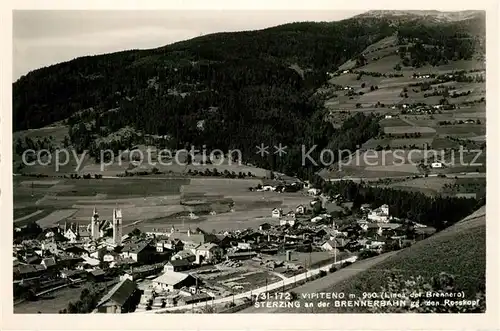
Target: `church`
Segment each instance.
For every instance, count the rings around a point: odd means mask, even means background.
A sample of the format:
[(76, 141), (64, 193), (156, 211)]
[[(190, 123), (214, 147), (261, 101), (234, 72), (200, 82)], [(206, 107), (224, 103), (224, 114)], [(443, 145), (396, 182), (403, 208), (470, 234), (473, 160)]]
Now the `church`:
[(122, 213), (121, 209), (114, 208), (113, 210), (112, 221), (106, 220), (100, 220), (99, 215), (96, 209), (94, 208), (92, 217), (91, 218), (91, 222), (89, 225), (90, 236), (91, 240), (96, 241), (104, 237), (108, 234), (109, 230), (112, 230), (112, 241), (113, 245), (117, 246), (121, 246), (122, 240), (123, 226)]

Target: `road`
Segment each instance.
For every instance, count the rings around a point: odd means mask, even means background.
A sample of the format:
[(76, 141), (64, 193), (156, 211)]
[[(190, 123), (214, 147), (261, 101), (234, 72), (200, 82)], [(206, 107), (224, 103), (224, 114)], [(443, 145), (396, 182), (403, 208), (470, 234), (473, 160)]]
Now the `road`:
[(26, 219), (28, 219), (37, 215), (43, 212), (43, 210), (38, 210), (28, 215), (26, 215), (22, 217), (18, 218), (14, 220), (14, 223), (22, 221)]
[[(202, 302), (192, 305), (186, 305), (166, 308), (155, 310), (140, 312), (135, 314), (152, 314), (172, 311), (185, 310), (196, 308), (206, 307), (208, 305), (226, 303), (245, 298), (250, 298), (254, 295), (256, 295), (281, 288), (286, 285), (293, 284), (294, 282), (303, 280), (320, 273), (320, 271), (327, 271), (336, 263), (333, 263), (316, 269), (310, 270), (304, 273), (295, 276), (266, 286), (242, 293), (232, 296), (217, 299), (207, 302)], [(354, 256), (337, 262), (336, 264), (340, 264), (344, 262), (355, 262), (358, 256)]]
[[(409, 175), (399, 176), (377, 177), (355, 177), (345, 176), (341, 178), (337, 178), (325, 179), (331, 182), (344, 181), (348, 180), (355, 181), (374, 181), (384, 179), (397, 179), (401, 178), (414, 177)], [(471, 173), (456, 173), (446, 174), (447, 179), (448, 178), (482, 178), (486, 177), (486, 173), (469, 172)], [(429, 174), (428, 177), (438, 177), (438, 174)], [(421, 176), (423, 175), (418, 175)]]
[[(393, 251), (371, 258), (357, 262), (355, 264), (339, 270), (326, 276), (304, 284), (292, 290), (299, 295), (299, 301), (303, 293), (316, 293), (321, 292), (330, 287), (352, 277), (357, 274), (370, 268), (390, 257), (397, 253), (397, 251)], [(306, 312), (304, 308), (285, 308), (259, 307), (252, 306), (237, 312), (240, 313), (296, 313), (298, 309), (303, 309), (299, 312)]]

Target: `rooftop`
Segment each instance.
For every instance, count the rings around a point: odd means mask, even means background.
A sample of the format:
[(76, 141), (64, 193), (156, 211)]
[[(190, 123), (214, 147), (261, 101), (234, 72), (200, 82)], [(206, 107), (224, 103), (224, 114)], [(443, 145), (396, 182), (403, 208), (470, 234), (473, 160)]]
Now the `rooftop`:
[(97, 307), (101, 306), (108, 301), (113, 301), (120, 305), (124, 305), (136, 289), (136, 284), (132, 281), (126, 278), (125, 278), (113, 287), (101, 300), (98, 304)]
[(190, 275), (185, 273), (168, 271), (153, 280), (153, 282), (169, 285), (174, 285), (179, 283), (183, 281), (189, 277)]

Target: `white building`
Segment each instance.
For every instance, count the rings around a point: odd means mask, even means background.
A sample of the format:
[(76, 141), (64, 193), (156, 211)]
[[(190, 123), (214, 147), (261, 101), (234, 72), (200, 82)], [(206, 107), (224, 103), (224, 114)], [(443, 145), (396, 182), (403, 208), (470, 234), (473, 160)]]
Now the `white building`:
[(295, 223), (295, 219), (291, 218), (285, 218), (280, 220), (280, 226), (283, 226), (289, 224), (287, 225), (293, 226)]
[(157, 290), (171, 292), (175, 290), (181, 289), (183, 287), (188, 287), (196, 284), (196, 279), (189, 274), (178, 272), (169, 271), (156, 278), (152, 280), (153, 287)]
[(295, 213), (298, 214), (303, 214), (305, 213), (305, 209), (304, 205), (298, 205), (296, 208)]
[(282, 209), (274, 208), (272, 211), (272, 217), (275, 218), (281, 218), (283, 215), (283, 211)]
[(389, 222), (389, 217), (390, 219), (389, 212), (389, 207), (386, 203), (380, 207), (370, 212), (367, 217), (370, 221), (380, 223), (385, 223)]
[(56, 242), (52, 241), (46, 241), (41, 243), (41, 247), (42, 251), (48, 251), (52, 253), (53, 255), (57, 255), (59, 250), (58, 249)]
[(316, 196), (320, 194), (321, 192), (321, 190), (316, 188), (312, 188), (308, 190), (308, 194), (311, 196)]
[(315, 223), (320, 221), (324, 219), (323, 218), (322, 216), (317, 216), (313, 218), (312, 217), (311, 222)]

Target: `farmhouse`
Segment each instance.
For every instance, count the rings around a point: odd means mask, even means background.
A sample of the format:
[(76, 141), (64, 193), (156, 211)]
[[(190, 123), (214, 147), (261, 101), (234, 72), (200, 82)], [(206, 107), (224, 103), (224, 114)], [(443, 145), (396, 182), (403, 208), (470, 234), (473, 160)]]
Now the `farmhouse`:
[(440, 162), (433, 162), (432, 164), (431, 162), (431, 167), (434, 168), (443, 168), (443, 164)]
[(305, 213), (305, 209), (304, 205), (300, 204), (302, 205), (298, 205), (296, 208), (295, 213), (298, 214), (303, 214)]
[(156, 278), (152, 280), (153, 287), (159, 290), (170, 292), (185, 287), (196, 285), (197, 281), (192, 275), (184, 273), (178, 272), (169, 271)]
[(370, 221), (383, 223), (387, 223), (389, 220), (389, 208), (387, 204), (385, 204), (380, 207), (370, 212), (367, 217)]

